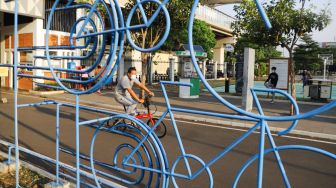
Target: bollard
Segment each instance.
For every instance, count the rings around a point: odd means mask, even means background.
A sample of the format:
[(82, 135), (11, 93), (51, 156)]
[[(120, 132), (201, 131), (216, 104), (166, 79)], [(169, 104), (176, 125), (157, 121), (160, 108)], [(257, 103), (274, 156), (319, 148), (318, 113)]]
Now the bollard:
[(230, 79), (228, 78), (226, 79), (225, 80), (225, 93), (229, 93), (230, 83)]

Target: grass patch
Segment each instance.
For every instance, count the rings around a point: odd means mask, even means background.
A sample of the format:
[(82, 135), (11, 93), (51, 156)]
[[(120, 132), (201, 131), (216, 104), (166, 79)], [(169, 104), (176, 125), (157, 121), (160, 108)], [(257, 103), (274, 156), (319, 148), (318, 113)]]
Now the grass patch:
[[(21, 167), (19, 172), (20, 182), (20, 186), (24, 188), (43, 188), (45, 184), (49, 183), (51, 180), (48, 178), (44, 177), (33, 171), (27, 168), (23, 167)], [(15, 188), (16, 186), (15, 171), (13, 171), (9, 173), (4, 173), (0, 174), (0, 187), (3, 188)], [(0, 156), (0, 161), (4, 162), (4, 161), (8, 160), (2, 156)]]

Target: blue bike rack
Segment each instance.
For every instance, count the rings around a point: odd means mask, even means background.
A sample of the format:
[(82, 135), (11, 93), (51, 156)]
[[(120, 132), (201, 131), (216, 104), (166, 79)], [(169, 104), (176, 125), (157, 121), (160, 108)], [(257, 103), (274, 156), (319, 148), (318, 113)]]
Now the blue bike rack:
[[(178, 187), (177, 179), (193, 180), (202, 173), (206, 173), (209, 179), (209, 187), (213, 187), (213, 178), (210, 167), (255, 131), (260, 130), (259, 149), (257, 154), (248, 160), (244, 166), (240, 169), (231, 187), (236, 187), (242, 174), (254, 161), (258, 161), (257, 187), (262, 187), (264, 156), (270, 153), (274, 155), (286, 187), (291, 187), (279, 152), (285, 150), (305, 150), (321, 154), (336, 160), (336, 155), (327, 151), (309, 146), (293, 145), (277, 146), (272, 136), (268, 122), (291, 122), (289, 128), (279, 133), (279, 137), (290, 133), (296, 126), (299, 120), (311, 117), (324, 112), (336, 106), (335, 100), (321, 107), (306, 113), (300, 113), (296, 101), (284, 91), (272, 89), (251, 88), (252, 95), (258, 110), (258, 114), (245, 111), (232, 104), (223, 98), (212, 88), (203, 75), (197, 63), (193, 47), (193, 25), (195, 18), (195, 14), (199, 1), (194, 0), (189, 20), (188, 35), (191, 58), (200, 79), (210, 93), (218, 102), (236, 112), (238, 115), (223, 114), (175, 107), (171, 106), (165, 86), (169, 85), (192, 86), (188, 84), (177, 82), (161, 82), (162, 91), (166, 102), (166, 110), (153, 127), (149, 127), (141, 121), (131, 116), (91, 107), (80, 106), (80, 96), (93, 93), (97, 91), (111, 80), (117, 69), (123, 53), (125, 38), (134, 49), (143, 52), (152, 52), (157, 50), (165, 43), (170, 31), (170, 16), (166, 6), (169, 0), (138, 0), (124, 22), (124, 16), (117, 0), (95, 0), (93, 4), (78, 4), (71, 0), (63, 7), (59, 6), (61, 0), (56, 0), (49, 12), (48, 21), (46, 27), (46, 36), (49, 36), (52, 20), (56, 11), (87, 9), (87, 15), (76, 20), (71, 30), (69, 46), (38, 46), (30, 48), (18, 48), (18, 0), (15, 0), (14, 39), (14, 65), (0, 65), (14, 68), (14, 81), (21, 77), (36, 79), (52, 80), (57, 82), (58, 86), (51, 86), (43, 84), (38, 85), (45, 87), (51, 87), (64, 90), (76, 96), (75, 104), (53, 101), (47, 101), (31, 104), (18, 104), (18, 86), (14, 83), (14, 112), (15, 144), (1, 141), (0, 144), (7, 146), (10, 154), (13, 149), (15, 150), (16, 173), (16, 187), (19, 188), (19, 152), (23, 152), (54, 164), (56, 168), (56, 184), (60, 184), (60, 177), (75, 181), (78, 188), (83, 184), (90, 187), (101, 187), (102, 184), (111, 187), (117, 186), (107, 179), (126, 185), (137, 185), (141, 183), (147, 187), (168, 187), (170, 181), (174, 186)], [(200, 157), (187, 153), (182, 142), (175, 117), (173, 112), (179, 112), (254, 122), (255, 125), (208, 162), (203, 161)], [(56, 155), (53, 159), (20, 146), (18, 142), (18, 108), (40, 106), (43, 105), (56, 105)], [(277, 93), (286, 97), (294, 107), (296, 114), (289, 116), (266, 116), (257, 96), (257, 92), (266, 92)], [(171, 118), (172, 126), (176, 134), (181, 155), (174, 161), (170, 167), (164, 147), (153, 131), (167, 115)], [(131, 139), (132, 143), (122, 143), (116, 149), (112, 164), (103, 163), (95, 158), (95, 145), (99, 132), (109, 133)], [(150, 27), (160, 13), (164, 14), (166, 21), (166, 28), (160, 41), (154, 46), (150, 48), (140, 48), (132, 39), (131, 32)], [(75, 152), (60, 147), (59, 141), (60, 127), (60, 107), (69, 107), (74, 109), (76, 116), (75, 124), (76, 130), (76, 145)], [(90, 58), (94, 53), (98, 54), (92, 66), (85, 70), (76, 70), (53, 68), (51, 61), (55, 59), (82, 60)], [(45, 67), (37, 66), (23, 66), (18, 64), (18, 51), (33, 50), (42, 50), (46, 52), (44, 56), (37, 56), (33, 58), (46, 60), (49, 66)], [(95, 131), (90, 144), (90, 154), (87, 156), (80, 153), (80, 126), (92, 127)], [(82, 80), (75, 78), (59, 78), (55, 71), (78, 74), (87, 74), (97, 68), (98, 65), (102, 65), (101, 71), (94, 77), (87, 80)], [(89, 54), (82, 56), (50, 56), (50, 50), (76, 50), (90, 48)], [(53, 77), (19, 74), (18, 68), (27, 68), (35, 70), (50, 70)], [(84, 121), (79, 120), (80, 110), (90, 111), (105, 114), (107, 117)], [(75, 168), (60, 162), (59, 155), (60, 151), (76, 156), (76, 164)], [(108, 128), (102, 125), (108, 121), (121, 118), (131, 121), (138, 126), (131, 126), (126, 123)], [(255, 0), (259, 12), (267, 28), (271, 28), (272, 26), (260, 2)], [(147, 19), (143, 6), (147, 3), (153, 3), (157, 4), (157, 9), (151, 17)], [(92, 84), (91, 88), (83, 91), (67, 87), (64, 83), (71, 83), (81, 85)], [(136, 11), (140, 11), (143, 19), (143, 24), (131, 25), (131, 21)], [(99, 6), (104, 8), (111, 28), (105, 29), (103, 18), (97, 8)], [(87, 39), (94, 42), (91, 47), (87, 41), (83, 46), (74, 44), (72, 40)], [(190, 167), (191, 160), (199, 163), (202, 167), (193, 173)], [(176, 167), (184, 163), (187, 174), (176, 173)], [(95, 167), (102, 166), (122, 175), (110, 174)], [(102, 31), (98, 30), (96, 23), (92, 20), (92, 16), (97, 17), (102, 26)], [(59, 171), (61, 167), (75, 173), (74, 177)], [(106, 48), (106, 44), (110, 46), (108, 57), (105, 61), (103, 57)], [(132, 131), (127, 132), (119, 131), (119, 127), (126, 127)], [(84, 159), (90, 162), (90, 166), (82, 164), (80, 159)], [(265, 148), (265, 138), (269, 140), (271, 147)], [(137, 174), (137, 178), (129, 179), (124, 176)], [(109, 44), (105, 40), (108, 34), (112, 39)], [(87, 24), (93, 28), (93, 33), (86, 29)], [(83, 178), (92, 180), (95, 184), (85, 182)], [(129, 151), (126, 156), (121, 153), (125, 150)], [(45, 44), (49, 44), (49, 37), (46, 37)], [(99, 44), (99, 36), (103, 42)], [(80, 25), (79, 32), (75, 32)]]

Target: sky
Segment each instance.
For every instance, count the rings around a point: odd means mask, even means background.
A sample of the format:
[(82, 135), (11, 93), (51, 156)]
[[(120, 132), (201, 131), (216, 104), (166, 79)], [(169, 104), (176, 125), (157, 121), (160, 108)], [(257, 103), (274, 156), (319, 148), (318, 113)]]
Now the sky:
[[(310, 0), (307, 4), (308, 6), (312, 6), (315, 11), (316, 12), (320, 12), (319, 11), (328, 7), (332, 14), (331, 15), (331, 22), (324, 30), (320, 31), (315, 31), (312, 33), (313, 37), (314, 40), (318, 42), (336, 42), (336, 0)], [(225, 5), (217, 7), (220, 10), (232, 16), (236, 15), (235, 14), (233, 7), (234, 5), (230, 4), (232, 5)]]

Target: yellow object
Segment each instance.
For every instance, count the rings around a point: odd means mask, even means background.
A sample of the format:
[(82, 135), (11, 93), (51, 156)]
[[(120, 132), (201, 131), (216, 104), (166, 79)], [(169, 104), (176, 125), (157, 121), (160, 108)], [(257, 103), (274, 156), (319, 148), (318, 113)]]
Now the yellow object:
[(0, 77), (8, 77), (8, 70), (10, 70), (6, 67), (0, 67)]

